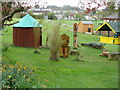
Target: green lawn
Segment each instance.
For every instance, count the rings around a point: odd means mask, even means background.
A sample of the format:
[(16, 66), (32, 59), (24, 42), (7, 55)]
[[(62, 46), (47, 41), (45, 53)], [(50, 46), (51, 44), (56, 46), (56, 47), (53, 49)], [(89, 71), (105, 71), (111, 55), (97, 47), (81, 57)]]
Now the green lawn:
[[(79, 24), (78, 23), (81, 21), (68, 20), (61, 20), (61, 21), (63, 24), (72, 25), (75, 23)], [(99, 20), (97, 21), (92, 21), (94, 24), (94, 31), (98, 30), (96, 29), (101, 25), (97, 25), (100, 23), (104, 23), (104, 21)], [(56, 20), (54, 21), (58, 21), (60, 20)]]
[[(8, 29), (8, 33), (4, 31), (4, 35), (2, 36), (3, 40), (3, 45), (2, 49), (7, 44), (11, 45), (11, 46), (9, 46), (8, 50), (3, 52), (3, 55), (13, 60), (18, 61), (24, 65), (27, 65), (37, 69), (33, 72), (38, 75), (43, 81), (45, 79), (49, 81), (45, 82), (42, 82), (49, 88), (94, 88), (117, 88), (118, 86), (118, 62), (109, 60), (105, 57), (102, 57), (98, 55), (101, 53), (101, 50), (96, 49), (88, 47), (80, 46), (80, 47), (80, 51), (83, 56), (83, 58), (84, 62), (72, 61), (73, 60), (77, 57), (75, 56), (71, 56), (71, 55), (67, 58), (60, 58), (59, 56), (59, 61), (50, 61), (49, 58), (49, 49), (43, 49), (45, 48), (39, 49), (39, 50), (41, 54), (35, 54), (33, 53), (34, 49), (32, 48), (28, 48), (18, 47), (12, 46), (12, 32), (12, 27), (5, 27)], [(78, 33), (78, 41), (79, 45), (81, 44), (79, 43), (90, 42), (95, 42), (99, 43), (99, 36), (95, 35), (89, 35)], [(61, 34), (64, 33), (65, 33), (70, 36), (70, 47), (71, 51), (73, 47), (73, 33), (69, 31), (69, 30), (73, 29), (70, 27), (61, 26)], [(118, 51), (118, 45), (106, 44), (105, 46), (110, 52), (114, 52)], [(44, 24), (43, 39), (43, 45), (45, 45), (46, 33), (46, 28), (47, 30), (49, 26), (50, 28), (50, 22), (45, 21), (48, 24)], [(74, 23), (74, 21), (68, 21), (68, 23)]]

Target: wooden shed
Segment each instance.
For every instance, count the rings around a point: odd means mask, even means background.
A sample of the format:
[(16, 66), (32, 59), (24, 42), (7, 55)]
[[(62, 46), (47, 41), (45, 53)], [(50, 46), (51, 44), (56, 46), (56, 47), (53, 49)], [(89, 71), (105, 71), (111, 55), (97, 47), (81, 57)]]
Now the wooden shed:
[(119, 22), (107, 22), (109, 23), (106, 22), (102, 24), (96, 31), (98, 31), (100, 36), (100, 42), (112, 44), (120, 44), (120, 33)]
[(77, 31), (82, 33), (89, 32), (93, 32), (93, 29), (94, 25), (92, 21), (82, 21), (80, 22), (79, 22), (77, 27), (78, 27)]
[(42, 46), (42, 25), (39, 24), (38, 21), (37, 21), (32, 17), (28, 14), (25, 16), (20, 20), (19, 21), (19, 22), (13, 25), (13, 43), (15, 46), (24, 47), (34, 47), (35, 46), (34, 42), (35, 38), (34, 40), (35, 36), (35, 32), (34, 34), (35, 30), (39, 30), (38, 34), (37, 35), (37, 46), (36, 44), (37, 47)]

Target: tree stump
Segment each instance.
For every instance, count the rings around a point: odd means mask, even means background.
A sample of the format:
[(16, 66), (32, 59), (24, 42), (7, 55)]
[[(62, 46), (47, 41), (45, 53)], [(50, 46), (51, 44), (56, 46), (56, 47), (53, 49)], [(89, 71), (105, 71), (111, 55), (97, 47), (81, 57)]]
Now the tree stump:
[(76, 50), (71, 50), (70, 53), (70, 55), (79, 55), (79, 52)]
[(101, 54), (100, 55), (100, 56), (104, 56), (108, 57), (109, 52), (106, 52), (108, 51), (104, 48)]
[(116, 60), (120, 60), (120, 53), (118, 52), (110, 52), (108, 55), (108, 59)]

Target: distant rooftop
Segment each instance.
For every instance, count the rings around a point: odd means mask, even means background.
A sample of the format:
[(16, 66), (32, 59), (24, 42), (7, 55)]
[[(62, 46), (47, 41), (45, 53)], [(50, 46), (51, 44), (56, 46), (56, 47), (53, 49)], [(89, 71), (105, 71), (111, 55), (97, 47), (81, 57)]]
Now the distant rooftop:
[(118, 13), (110, 15), (106, 17), (101, 18), (104, 20), (120, 20), (120, 16), (119, 18)]
[(115, 32), (120, 32), (119, 23), (120, 22), (109, 22), (108, 24), (113, 28)]
[(95, 24), (91, 21), (80, 21), (84, 24)]

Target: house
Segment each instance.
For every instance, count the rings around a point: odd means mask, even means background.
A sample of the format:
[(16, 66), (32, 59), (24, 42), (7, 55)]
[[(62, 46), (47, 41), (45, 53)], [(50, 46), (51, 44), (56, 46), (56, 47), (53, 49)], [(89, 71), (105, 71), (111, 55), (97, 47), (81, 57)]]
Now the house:
[(93, 32), (93, 29), (94, 25), (92, 21), (81, 21), (80, 23), (79, 21), (77, 28), (78, 26), (78, 30), (77, 31), (82, 33), (89, 32)]
[(95, 31), (99, 32), (100, 38), (100, 42), (112, 44), (120, 44), (120, 38), (119, 40), (120, 36), (120, 31), (119, 24), (120, 26), (119, 22), (107, 22), (109, 23), (106, 22), (104, 23)]
[(37, 43), (37, 47), (42, 46), (42, 25), (39, 24), (38, 21), (37, 21), (32, 17), (28, 14), (25, 16), (20, 20), (19, 21), (19, 22), (13, 25), (13, 43), (15, 46), (24, 47), (33, 47), (36, 45), (34, 44), (35, 32), (33, 31), (37, 30), (38, 31), (37, 34), (38, 32), (37, 36), (37, 40), (38, 38)]
[(119, 18), (118, 13), (114, 14), (113, 14), (106, 17), (100, 18), (103, 20), (105, 21), (103, 22), (119, 22), (120, 20), (120, 16)]

